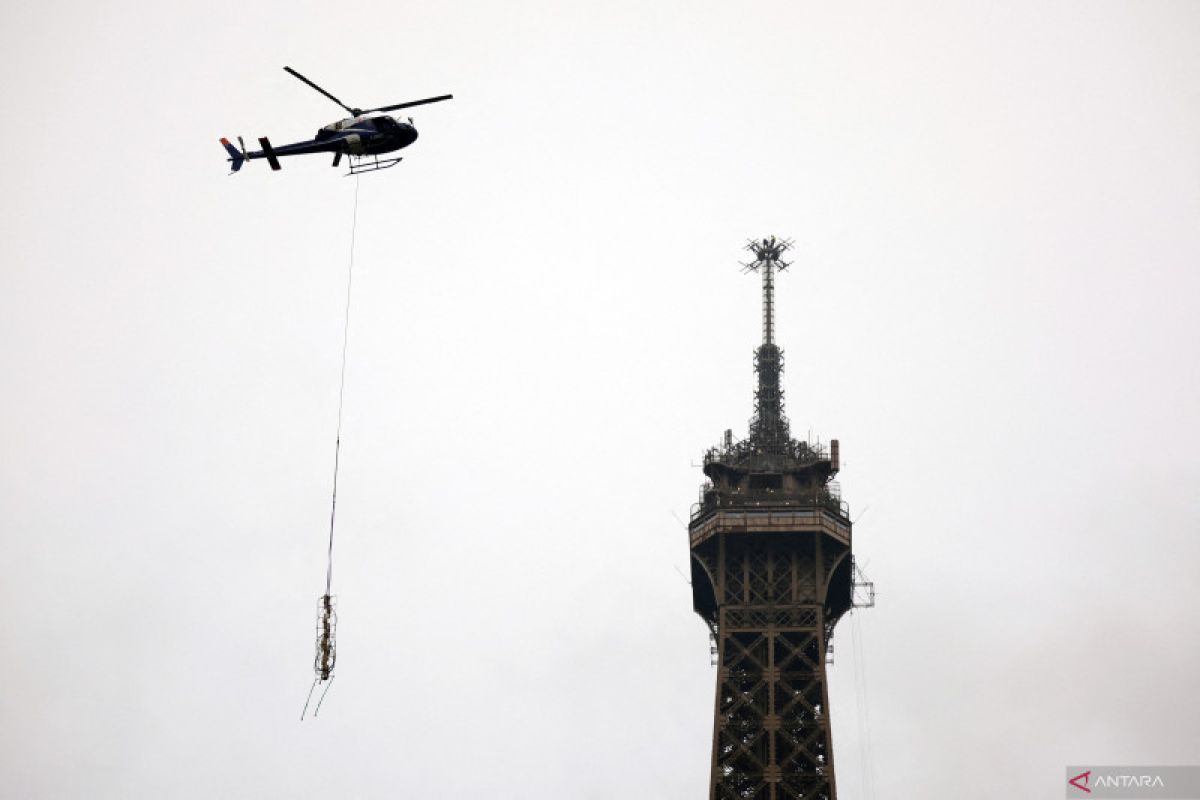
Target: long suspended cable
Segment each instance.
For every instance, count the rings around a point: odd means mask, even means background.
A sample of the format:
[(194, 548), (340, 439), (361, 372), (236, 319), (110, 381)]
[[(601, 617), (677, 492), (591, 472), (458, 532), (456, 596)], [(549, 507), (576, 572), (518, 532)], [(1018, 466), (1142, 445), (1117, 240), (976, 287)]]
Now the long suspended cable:
[(342, 347), (339, 383), (337, 424), (332, 489), (325, 594), (318, 600), (318, 612), (316, 654), (314, 661), (315, 678), (308, 694), (301, 716), (303, 721), (310, 704), (314, 691), (319, 682), (325, 684), (314, 712), (317, 716), (334, 677), (333, 672), (336, 661), (336, 614), (334, 600), (331, 594), (334, 534), (335, 528), (338, 478), (340, 465), (340, 442), (343, 422), (344, 398), (353, 279), (353, 271), (356, 236), (359, 189), (359, 178), (356, 177), (354, 197), (349, 259), (347, 274)]
[(336, 517), (337, 490), (340, 461), (340, 442), (343, 420), (344, 396), (353, 277), (354, 256), (356, 236), (359, 188), (359, 178), (356, 175), (353, 210), (349, 262), (347, 272), (346, 294), (344, 315), (343, 339), (339, 383), (337, 425), (335, 443), (335, 460), (333, 473), (326, 584), (326, 596), (331, 593), (333, 543)]
[(871, 726), (867, 701), (866, 670), (862, 631), (858, 615), (852, 612), (851, 617), (856, 702), (858, 715), (861, 778), (862, 782), (861, 790), (864, 800), (872, 800), (875, 796), (875, 770), (871, 742)]

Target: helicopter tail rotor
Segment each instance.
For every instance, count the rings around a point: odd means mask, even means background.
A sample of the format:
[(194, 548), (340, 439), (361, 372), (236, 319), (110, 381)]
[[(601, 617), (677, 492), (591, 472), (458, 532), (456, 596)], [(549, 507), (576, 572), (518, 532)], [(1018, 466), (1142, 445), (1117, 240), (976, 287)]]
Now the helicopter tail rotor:
[(231, 169), (233, 173), (239, 171), (246, 159), (244, 152), (244, 147), (241, 152), (231, 144), (227, 138), (221, 138), (220, 141), (229, 155), (228, 161), (231, 161)]

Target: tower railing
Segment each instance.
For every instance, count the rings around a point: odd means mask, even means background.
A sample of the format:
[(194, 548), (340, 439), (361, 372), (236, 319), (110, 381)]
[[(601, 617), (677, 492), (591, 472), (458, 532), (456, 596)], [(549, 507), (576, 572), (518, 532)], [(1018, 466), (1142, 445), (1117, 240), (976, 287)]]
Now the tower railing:
[(739, 489), (721, 492), (716, 490), (709, 481), (700, 488), (699, 500), (691, 509), (690, 518), (692, 522), (720, 509), (752, 510), (757, 507), (766, 509), (791, 508), (821, 508), (834, 514), (846, 521), (850, 521), (850, 510), (848, 504), (840, 498), (840, 489), (833, 483), (811, 492), (787, 492), (777, 489)]
[(800, 465), (810, 464), (829, 459), (829, 452), (827, 446), (817, 441), (801, 441), (790, 439), (765, 444), (750, 438), (709, 448), (704, 455), (704, 466), (714, 463), (721, 463), (733, 465), (740, 464), (752, 458), (779, 456), (793, 461)]

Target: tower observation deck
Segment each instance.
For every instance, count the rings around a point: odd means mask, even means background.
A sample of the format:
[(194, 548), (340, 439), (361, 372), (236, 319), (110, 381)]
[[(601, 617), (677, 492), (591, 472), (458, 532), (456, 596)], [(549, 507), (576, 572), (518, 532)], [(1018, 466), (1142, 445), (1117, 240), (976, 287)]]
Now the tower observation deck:
[(781, 259), (792, 243), (772, 237), (747, 244), (755, 260), (742, 266), (761, 275), (763, 296), (763, 337), (755, 355), (757, 386), (748, 439), (736, 441), (728, 430), (721, 444), (706, 451), (703, 462), (705, 481), (689, 525), (694, 609), (709, 626), (716, 644), (717, 675), (710, 800), (837, 800), (825, 668), (834, 624), (853, 606), (854, 580), (849, 512), (832, 480), (839, 468), (838, 440), (826, 446), (792, 439), (783, 407), (782, 353), (774, 338), (774, 280), (789, 265)]

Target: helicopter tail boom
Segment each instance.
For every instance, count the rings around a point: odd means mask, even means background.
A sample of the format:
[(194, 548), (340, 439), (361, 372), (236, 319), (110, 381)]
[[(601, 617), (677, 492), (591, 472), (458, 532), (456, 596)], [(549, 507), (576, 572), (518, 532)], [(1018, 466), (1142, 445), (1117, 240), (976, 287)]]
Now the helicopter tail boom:
[(231, 162), (231, 168), (232, 172), (238, 172), (246, 159), (245, 154), (233, 146), (227, 138), (221, 138), (220, 142), (230, 156), (228, 160)]

